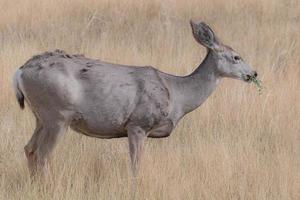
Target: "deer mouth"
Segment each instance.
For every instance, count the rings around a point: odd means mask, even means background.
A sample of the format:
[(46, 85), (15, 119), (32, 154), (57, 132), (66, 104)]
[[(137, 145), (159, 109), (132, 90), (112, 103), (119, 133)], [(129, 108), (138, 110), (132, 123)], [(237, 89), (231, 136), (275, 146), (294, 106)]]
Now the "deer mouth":
[(244, 81), (250, 83), (252, 79), (252, 76), (248, 75), (247, 75), (245, 76), (244, 77)]
[(249, 83), (253, 81), (253, 80), (257, 78), (257, 74), (258, 75), (256, 71), (255, 72), (254, 71), (252, 75), (248, 74), (243, 77), (244, 81)]

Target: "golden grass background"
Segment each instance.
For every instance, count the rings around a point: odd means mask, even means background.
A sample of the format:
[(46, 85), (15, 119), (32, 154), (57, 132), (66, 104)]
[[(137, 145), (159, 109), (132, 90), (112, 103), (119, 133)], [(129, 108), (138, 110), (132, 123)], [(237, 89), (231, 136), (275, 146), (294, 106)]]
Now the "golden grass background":
[(33, 117), (28, 108), (23, 112), (19, 109), (12, 90), (11, 81), (14, 71), (33, 55), (42, 52), (59, 48), (71, 53), (83, 53), (87, 56), (111, 62), (138, 65), (152, 65), (163, 71), (178, 75), (185, 75), (193, 71), (204, 57), (205, 49), (197, 44), (192, 36), (189, 24), (189, 18), (207, 21), (224, 43), (232, 47), (257, 70), (264, 85), (263, 94), (259, 95), (254, 86), (235, 80), (224, 79), (212, 96), (198, 109), (184, 118), (170, 137), (165, 139), (147, 139), (137, 191), (137, 199), (170, 199), (174, 200), (191, 199), (300, 199), (300, 11), (300, 4), (298, 0), (222, 0), (148, 1), (130, 0), (126, 1), (108, 0), (60, 0), (50, 1), (28, 0), (0, 0), (0, 7), (0, 157), (0, 199), (129, 199), (131, 178), (129, 164), (127, 139), (102, 140), (91, 138), (69, 131), (60, 142), (54, 152), (50, 179), (44, 186), (40, 183), (30, 184), (23, 148), (31, 136), (35, 125)]

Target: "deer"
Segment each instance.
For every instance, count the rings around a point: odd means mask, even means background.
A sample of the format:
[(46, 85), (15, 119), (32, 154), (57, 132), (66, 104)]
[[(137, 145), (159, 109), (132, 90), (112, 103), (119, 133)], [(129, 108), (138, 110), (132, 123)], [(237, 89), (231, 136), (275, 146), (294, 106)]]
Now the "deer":
[(24, 148), (28, 163), (29, 172), (33, 176), (39, 172), (43, 172), (53, 150), (59, 140), (69, 127), (76, 132), (92, 137), (103, 139), (108, 139), (126, 137), (128, 138), (132, 175), (137, 176), (144, 144), (147, 138), (164, 138), (170, 135), (182, 117), (199, 107), (214, 91), (223, 77), (241, 80), (245, 82), (251, 82), (252, 78), (257, 77), (257, 72), (252, 70), (250, 66), (232, 48), (221, 43), (211, 28), (204, 22), (195, 22), (191, 20), (190, 23), (194, 39), (207, 49), (206, 56), (199, 66), (190, 74), (185, 76), (177, 76), (165, 73), (151, 66), (132, 66), (109, 63), (79, 55), (72, 55), (60, 50), (49, 52), (34, 56), (15, 72), (13, 79), (15, 94), (21, 109), (25, 107), (25, 101), (31, 110), (36, 120), (36, 127), (30, 140)]

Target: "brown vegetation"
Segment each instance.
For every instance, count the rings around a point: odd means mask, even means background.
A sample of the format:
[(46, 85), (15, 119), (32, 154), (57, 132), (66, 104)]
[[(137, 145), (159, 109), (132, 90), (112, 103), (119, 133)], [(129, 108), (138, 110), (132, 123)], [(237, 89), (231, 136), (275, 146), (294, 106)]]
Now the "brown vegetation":
[(205, 49), (199, 46), (193, 39), (189, 24), (190, 18), (203, 20), (212, 26), (221, 39), (237, 51), (258, 71), (264, 87), (260, 96), (254, 86), (235, 80), (224, 79), (219, 87), (203, 106), (184, 118), (170, 137), (166, 139), (151, 139), (147, 140), (137, 191), (137, 199), (300, 199), (300, 20), (300, 3), (296, 0), (236, 0), (223, 1), (221, 0), (159, 1), (75, 0), (45, 1), (33, 0), (15, 1), (1, 0), (0, 5), (1, 9), (0, 20), (0, 158), (0, 199), (128, 199), (130, 195), (130, 176), (127, 139), (103, 140), (91, 138), (69, 131), (60, 143), (65, 145), (58, 145), (53, 155), (51, 177), (46, 184), (30, 184), (23, 148), (31, 136), (34, 128), (33, 117), (28, 108), (23, 112), (18, 108), (12, 89), (11, 82), (14, 71), (33, 55), (45, 51), (59, 48), (71, 53), (83, 53), (87, 56), (111, 62), (136, 65), (152, 65), (166, 72), (179, 75), (188, 74), (199, 64), (205, 53)]

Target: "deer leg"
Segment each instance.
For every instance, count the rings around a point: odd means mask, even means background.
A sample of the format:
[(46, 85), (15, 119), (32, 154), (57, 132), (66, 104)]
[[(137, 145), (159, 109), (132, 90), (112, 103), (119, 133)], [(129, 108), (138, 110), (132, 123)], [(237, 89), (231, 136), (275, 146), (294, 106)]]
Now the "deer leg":
[(141, 156), (143, 149), (143, 145), (146, 138), (146, 134), (144, 130), (141, 128), (137, 126), (132, 126), (134, 127), (128, 127), (127, 129), (129, 145), (129, 149), (131, 161), (132, 172), (134, 177), (136, 177), (138, 174), (139, 163), (141, 158)]
[(37, 160), (35, 152), (36, 152), (37, 146), (37, 142), (41, 134), (43, 127), (38, 118), (36, 116), (36, 127), (33, 134), (31, 138), (27, 144), (24, 148), (25, 153), (27, 160), (29, 171), (31, 176), (33, 176), (36, 171), (37, 165), (36, 167)]
[(37, 127), (32, 137), (28, 143), (25, 147), (25, 153), (28, 161), (28, 165), (31, 177), (32, 176), (33, 177), (37, 175), (42, 176), (44, 176), (46, 171), (45, 170), (45, 165), (48, 158), (54, 147), (57, 142), (58, 137), (63, 134), (66, 130), (66, 126), (64, 122), (59, 121), (57, 122), (49, 122), (51, 123), (47, 125), (37, 126)]

